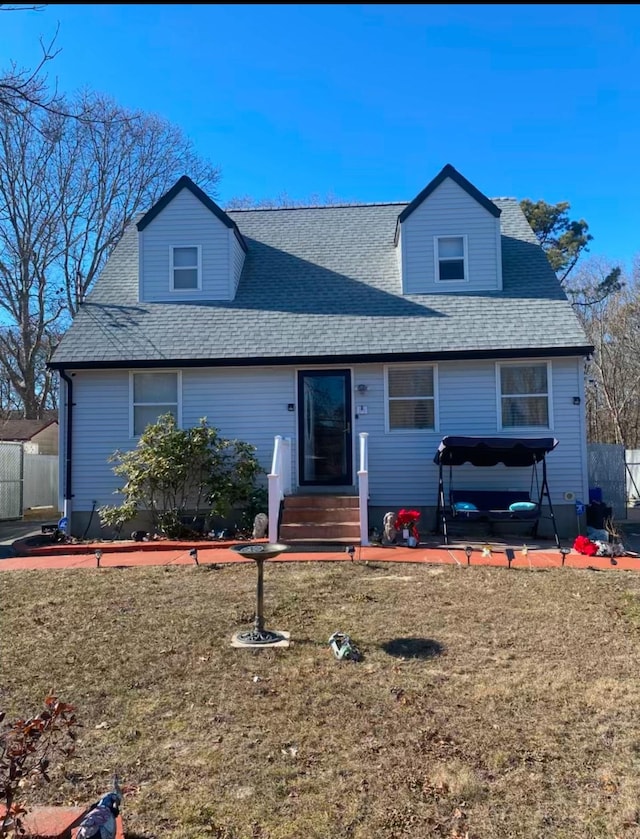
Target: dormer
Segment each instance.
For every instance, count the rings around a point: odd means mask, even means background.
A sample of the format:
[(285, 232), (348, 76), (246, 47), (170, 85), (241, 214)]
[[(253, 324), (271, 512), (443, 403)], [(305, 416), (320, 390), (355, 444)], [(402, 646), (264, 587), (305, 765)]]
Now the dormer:
[(144, 216), (137, 224), (139, 244), (139, 300), (143, 302), (226, 301), (234, 299), (243, 265), (247, 246), (235, 222), (188, 177), (184, 175)]
[(452, 167), (449, 163), (441, 171), (400, 214), (397, 221), (395, 242), (401, 267), (403, 294), (467, 292), (495, 290), (502, 290), (502, 266), (500, 220), (500, 209)]

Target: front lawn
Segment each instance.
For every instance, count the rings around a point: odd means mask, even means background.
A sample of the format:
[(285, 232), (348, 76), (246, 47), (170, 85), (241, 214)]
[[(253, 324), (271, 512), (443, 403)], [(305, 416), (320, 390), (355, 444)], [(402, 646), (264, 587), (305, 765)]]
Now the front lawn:
[[(82, 725), (76, 756), (54, 774), (52, 782), (31, 793), (31, 803), (88, 803), (107, 790), (114, 770), (133, 790), (125, 798), (123, 820), (129, 837), (244, 839), (359, 839), (528, 837), (532, 838), (640, 837), (640, 575), (625, 572), (543, 571), (346, 563), (265, 565), (266, 627), (291, 631), (292, 647), (284, 650), (236, 650), (229, 645), (233, 631), (251, 625), (256, 568), (245, 566), (7, 572), (0, 577), (0, 704), (10, 718), (37, 712), (49, 690), (75, 705)], [(336, 629), (349, 633), (365, 655), (362, 662), (337, 662), (326, 642)]]

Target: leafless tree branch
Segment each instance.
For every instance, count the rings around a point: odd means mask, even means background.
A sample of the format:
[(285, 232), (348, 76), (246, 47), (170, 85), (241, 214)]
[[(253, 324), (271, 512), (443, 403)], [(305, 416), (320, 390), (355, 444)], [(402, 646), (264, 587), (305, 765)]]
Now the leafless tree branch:
[(85, 92), (72, 102), (72, 113), (84, 112), (89, 118), (83, 120), (34, 105), (19, 114), (0, 107), (0, 327), (0, 370), (9, 384), (9, 401), (21, 403), (26, 417), (37, 417), (50, 405), (53, 389), (46, 362), (65, 328), (79, 308), (126, 227), (161, 196), (186, 171), (206, 190), (214, 192), (220, 171), (196, 155), (190, 142), (176, 127), (154, 116), (129, 112), (106, 98)]

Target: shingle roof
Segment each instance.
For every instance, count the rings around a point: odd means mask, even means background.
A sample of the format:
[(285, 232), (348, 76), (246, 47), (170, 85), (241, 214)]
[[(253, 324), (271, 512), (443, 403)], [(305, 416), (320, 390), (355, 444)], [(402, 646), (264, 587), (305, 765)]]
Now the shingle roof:
[(29, 441), (37, 434), (52, 424), (57, 422), (57, 419), (43, 419), (39, 420), (21, 419), (5, 419), (0, 421), (0, 440), (7, 441)]
[(549, 264), (515, 199), (494, 200), (501, 213), (504, 290), (465, 293), (402, 295), (400, 272), (394, 238), (397, 219), (407, 204), (236, 211), (230, 212), (249, 247), (235, 300), (218, 302), (138, 303), (138, 245), (136, 224), (129, 227), (52, 359), (53, 366), (125, 366), (131, 363), (196, 363), (235, 364), (310, 359), (382, 358), (391, 355), (441, 357), (459, 354), (501, 357), (536, 354), (583, 354), (589, 350), (586, 337)]

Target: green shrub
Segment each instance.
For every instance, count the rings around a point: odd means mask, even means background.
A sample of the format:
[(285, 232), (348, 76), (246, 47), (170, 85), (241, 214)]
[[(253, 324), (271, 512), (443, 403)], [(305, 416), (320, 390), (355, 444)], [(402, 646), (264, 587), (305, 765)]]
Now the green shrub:
[(184, 533), (186, 517), (226, 517), (236, 505), (249, 505), (256, 491), (256, 480), (263, 471), (255, 455), (255, 447), (243, 441), (225, 439), (202, 418), (194, 428), (179, 429), (172, 414), (165, 414), (144, 430), (135, 449), (124, 452), (117, 449), (108, 460), (115, 463), (112, 471), (125, 482), (118, 490), (124, 497), (122, 505), (104, 507), (98, 510), (102, 524), (120, 529), (143, 509), (150, 512), (153, 530), (177, 539)]

